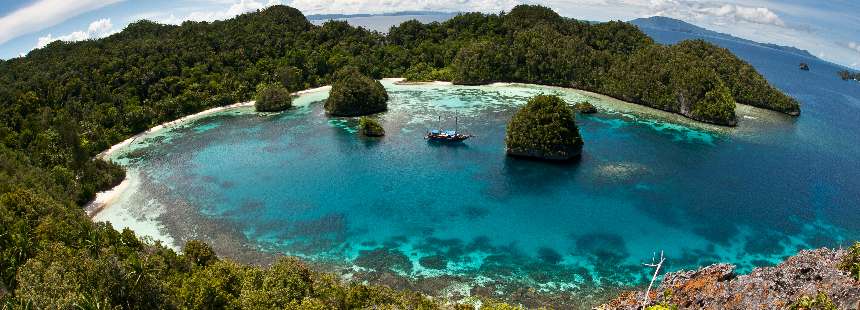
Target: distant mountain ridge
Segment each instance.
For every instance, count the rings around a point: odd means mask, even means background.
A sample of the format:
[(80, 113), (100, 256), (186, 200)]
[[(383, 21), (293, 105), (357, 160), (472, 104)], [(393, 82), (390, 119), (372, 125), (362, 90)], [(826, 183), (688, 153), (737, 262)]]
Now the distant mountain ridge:
[(805, 57), (819, 59), (807, 51), (789, 46), (785, 46), (767, 43), (762, 43), (737, 37), (731, 35), (710, 30), (676, 19), (660, 16), (654, 16), (652, 17), (635, 19), (628, 22), (642, 28), (647, 28), (660, 30), (682, 32), (707, 37), (737, 41), (752, 45), (762, 46)]

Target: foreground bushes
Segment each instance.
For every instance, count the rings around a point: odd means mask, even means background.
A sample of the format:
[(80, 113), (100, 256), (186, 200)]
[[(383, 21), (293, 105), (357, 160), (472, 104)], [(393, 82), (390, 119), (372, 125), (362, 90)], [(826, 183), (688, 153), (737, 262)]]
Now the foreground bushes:
[[(178, 255), (158, 245), (150, 245), (132, 241), (130, 246), (115, 245), (112, 249), (103, 248), (94, 253), (87, 249), (75, 249), (55, 243), (25, 264), (18, 272), (15, 299), (6, 301), (8, 306), (58, 309), (91, 308), (169, 309), (173, 308), (198, 309), (353, 309), (372, 307), (433, 309), (440, 306), (421, 294), (394, 291), (385, 287), (343, 283), (332, 275), (314, 272), (295, 258), (283, 257), (267, 268), (253, 267), (215, 258), (204, 260), (188, 254)], [(184, 252), (191, 253), (211, 252), (205, 244), (196, 241), (185, 246)], [(105, 227), (104, 232), (109, 235), (110, 227)]]
[(855, 280), (860, 281), (860, 242), (855, 242), (852, 246), (848, 248), (847, 253), (838, 266), (839, 270), (847, 271), (851, 277), (857, 279)]

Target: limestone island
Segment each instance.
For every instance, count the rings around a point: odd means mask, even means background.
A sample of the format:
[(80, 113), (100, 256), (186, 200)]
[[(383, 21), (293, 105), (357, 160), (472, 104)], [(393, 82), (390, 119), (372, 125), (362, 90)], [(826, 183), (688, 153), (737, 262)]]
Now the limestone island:
[(513, 156), (534, 158), (546, 160), (568, 160), (579, 158), (583, 145), (583, 141), (576, 125), (574, 113), (565, 101), (557, 96), (539, 95), (529, 100), (527, 104), (516, 113), (508, 125), (505, 138), (507, 154)]
[(336, 72), (333, 78), (332, 88), (329, 97), (326, 101), (324, 106), (326, 113), (332, 116), (345, 116), (350, 117), (367, 115), (385, 111), (387, 110), (387, 102), (389, 97), (386, 91), (380, 82), (363, 75), (355, 68), (351, 67), (347, 67)]
[(255, 99), (255, 110), (258, 112), (279, 112), (288, 109), (292, 106), (292, 100), (290, 92), (286, 88), (279, 84), (260, 84), (257, 88)]
[(381, 126), (377, 120), (366, 116), (362, 116), (359, 120), (358, 132), (362, 135), (368, 137), (381, 137), (385, 135), (385, 129)]
[[(702, 40), (686, 40), (670, 45), (659, 45), (634, 25), (621, 22), (611, 22), (596, 24), (568, 20), (546, 7), (530, 5), (519, 5), (503, 16), (500, 22), (514, 31), (489, 39), (468, 41), (456, 53), (450, 65), (452, 83), (460, 85), (480, 85), (498, 82), (515, 82), (576, 88), (606, 95), (625, 101), (679, 114), (698, 121), (727, 126), (736, 126), (735, 102), (776, 111), (795, 116), (800, 115), (800, 106), (798, 102), (771, 85), (755, 68), (726, 49)], [(432, 68), (419, 68), (412, 71), (432, 72)]]
[(574, 105), (574, 109), (578, 112), (582, 114), (592, 114), (597, 113), (597, 109), (590, 102), (586, 101), (582, 101)]

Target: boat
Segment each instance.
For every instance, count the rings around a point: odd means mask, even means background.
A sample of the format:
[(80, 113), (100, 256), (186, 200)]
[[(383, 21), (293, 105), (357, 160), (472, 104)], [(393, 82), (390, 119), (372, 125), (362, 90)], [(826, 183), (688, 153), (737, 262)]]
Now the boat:
[[(425, 137), (426, 140), (433, 142), (461, 142), (474, 136), (470, 134), (462, 134), (457, 131), (457, 126), (455, 125), (455, 130), (444, 130), (440, 129), (432, 130), (428, 131)], [(458, 123), (457, 119), (455, 117), (455, 124)], [(440, 121), (441, 123), (441, 116)]]

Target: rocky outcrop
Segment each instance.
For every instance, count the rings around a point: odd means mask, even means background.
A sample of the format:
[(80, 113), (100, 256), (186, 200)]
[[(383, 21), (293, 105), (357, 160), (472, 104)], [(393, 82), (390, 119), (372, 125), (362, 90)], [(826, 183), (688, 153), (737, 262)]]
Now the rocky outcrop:
[(506, 151), (509, 156), (526, 157), (545, 160), (568, 160), (578, 158), (582, 151), (583, 141), (575, 122), (575, 117), (573, 112), (564, 100), (556, 96), (538, 95), (528, 101), (526, 105), (517, 112), (507, 126), (506, 135)]
[[(734, 266), (726, 264), (711, 265), (695, 271), (681, 271), (666, 274), (658, 288), (651, 290), (650, 305), (660, 304), (676, 306), (681, 309), (784, 309), (805, 296), (815, 296), (823, 292), (840, 309), (860, 309), (860, 281), (850, 277), (847, 272), (836, 268), (846, 254), (844, 250), (825, 249), (803, 251), (776, 266), (757, 268), (747, 275), (738, 275), (734, 273)], [(641, 303), (644, 298), (644, 292), (627, 292), (595, 309), (641, 309)]]
[(292, 100), (290, 92), (280, 84), (262, 84), (257, 87), (257, 92), (255, 98), (255, 108), (257, 112), (279, 112), (288, 109), (292, 106)]
[(333, 79), (332, 88), (324, 106), (326, 113), (332, 116), (347, 116), (347, 117), (368, 115), (385, 111), (387, 110), (387, 102), (389, 99), (387, 92), (381, 83), (366, 76), (353, 67), (345, 67), (335, 73)]
[(574, 109), (578, 112), (582, 114), (592, 114), (597, 113), (597, 109), (591, 103), (587, 101), (583, 101), (578, 103), (574, 105)]
[(359, 120), (358, 133), (364, 136), (371, 137), (381, 137), (385, 135), (385, 131), (383, 127), (379, 123), (378, 121), (372, 118), (363, 116)]

